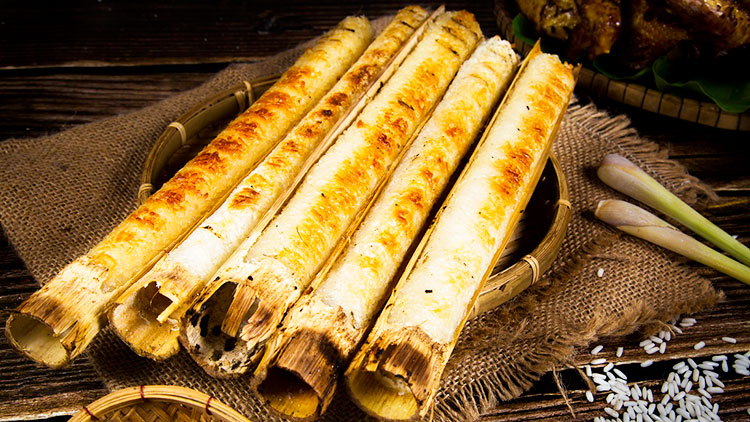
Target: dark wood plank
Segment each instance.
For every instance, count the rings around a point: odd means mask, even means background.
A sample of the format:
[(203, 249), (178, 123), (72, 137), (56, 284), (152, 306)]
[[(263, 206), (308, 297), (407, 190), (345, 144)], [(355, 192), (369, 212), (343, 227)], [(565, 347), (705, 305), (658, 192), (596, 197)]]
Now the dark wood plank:
[[(0, 43), (3, 53), (0, 57), (0, 69), (60, 66), (88, 66), (209, 63), (247, 61), (279, 52), (321, 34), (347, 15), (360, 14), (373, 18), (396, 12), (405, 2), (392, 1), (362, 2), (319, 1), (306, 3), (283, 1), (225, 2), (152, 2), (143, 0), (123, 2), (81, 0), (70, 2), (32, 0), (5, 2), (0, 28)], [(433, 7), (445, 2), (450, 9), (467, 8), (476, 14), (485, 32), (492, 35), (496, 32), (491, 2), (451, 1), (447, 2), (432, 1), (419, 4)]]
[(164, 70), (156, 69), (154, 73), (138, 69), (124, 68), (115, 73), (84, 71), (48, 74), (14, 75), (0, 78), (0, 135), (0, 139), (15, 137), (32, 137), (46, 135), (76, 125), (135, 110), (180, 92), (197, 86), (223, 66), (193, 66), (188, 68)]

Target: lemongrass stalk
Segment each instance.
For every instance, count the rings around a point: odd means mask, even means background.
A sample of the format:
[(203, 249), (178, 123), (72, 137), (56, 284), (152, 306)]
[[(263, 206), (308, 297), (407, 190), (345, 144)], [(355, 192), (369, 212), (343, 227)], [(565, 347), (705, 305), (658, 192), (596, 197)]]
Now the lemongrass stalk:
[(691, 237), (683, 233), (660, 218), (637, 206), (624, 201), (616, 200), (604, 200), (599, 202), (595, 214), (597, 218), (627, 233), (650, 242), (710, 267), (731, 277), (750, 285), (750, 268), (712, 249)]
[(708, 220), (665, 188), (658, 182), (629, 160), (617, 154), (610, 154), (604, 158), (597, 172), (600, 179), (609, 186), (659, 211), (681, 223), (697, 234), (715, 245), (746, 265), (750, 265), (750, 249)]

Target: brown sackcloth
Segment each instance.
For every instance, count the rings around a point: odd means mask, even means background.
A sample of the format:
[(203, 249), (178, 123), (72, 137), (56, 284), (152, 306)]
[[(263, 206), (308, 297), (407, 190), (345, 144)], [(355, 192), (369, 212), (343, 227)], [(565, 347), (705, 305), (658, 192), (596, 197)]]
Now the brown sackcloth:
[[(624, 116), (610, 116), (591, 106), (572, 105), (565, 117), (554, 148), (568, 179), (574, 215), (558, 259), (545, 278), (511, 302), (469, 322), (446, 369), (434, 409), (434, 420), (470, 420), (495, 403), (518, 396), (546, 371), (570, 358), (577, 349), (604, 335), (628, 334), (645, 323), (668, 320), (678, 314), (700, 310), (714, 304), (720, 296), (705, 279), (674, 263), (674, 256), (643, 242), (625, 237), (594, 220), (591, 214), (598, 200), (618, 195), (598, 181), (592, 171), (606, 153), (617, 152), (631, 159), (689, 203), (708, 190), (660, 152), (655, 144), (639, 138)], [(167, 125), (194, 104), (238, 82), (283, 71), (302, 50), (298, 47), (259, 63), (233, 65), (199, 87), (136, 112), (73, 128), (59, 134), (33, 139), (0, 142), (0, 222), (16, 250), (38, 282), (49, 280), (62, 266), (88, 250), (135, 207), (139, 174), (150, 147)], [(209, 377), (183, 353), (160, 364), (136, 356), (110, 332), (103, 332), (88, 351), (105, 384), (111, 389), (144, 384), (171, 384), (191, 387), (214, 396), (255, 420), (275, 420), (250, 393), (245, 380), (215, 380)], [(363, 416), (340, 391), (323, 420), (361, 420)], [(599, 267), (606, 269), (602, 278), (596, 276)]]

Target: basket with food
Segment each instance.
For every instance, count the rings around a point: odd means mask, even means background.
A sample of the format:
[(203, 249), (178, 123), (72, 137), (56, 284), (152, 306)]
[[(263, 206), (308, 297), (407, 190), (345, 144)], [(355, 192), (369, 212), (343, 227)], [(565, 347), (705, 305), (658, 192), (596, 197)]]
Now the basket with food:
[[(5, 331), (12, 347), (37, 362), (57, 369), (79, 356), (106, 325), (137, 354), (160, 362), (184, 350), (207, 373), (216, 378), (246, 377), (266, 405), (285, 416), (308, 420), (324, 413), (340, 380), (363, 411), (384, 419), (416, 419), (424, 417), (434, 398), (444, 366), (467, 319), (503, 303), (540, 278), (559, 249), (571, 211), (565, 180), (550, 150), (570, 100), (579, 69), (535, 47), (522, 63), (508, 42), (496, 37), (485, 39), (472, 13), (439, 9), (430, 14), (416, 5), (401, 10), (377, 36), (365, 17), (349, 17), (325, 34), (279, 77), (245, 82), (202, 103), (168, 126), (147, 160), (136, 209), (86, 254), (72, 262), (10, 315)], [(169, 170), (174, 154), (201, 145), (202, 149), (173, 174)]]
[(620, 1), (565, 1), (497, 0), (495, 4), (499, 27), (506, 38), (515, 41), (517, 48), (528, 51), (537, 39), (541, 38), (543, 49), (584, 64), (578, 84), (595, 95), (604, 97), (652, 112), (723, 129), (750, 131), (750, 78), (747, 71), (750, 60), (750, 6), (747, 2), (732, 0), (702, 1), (665, 0), (655, 1), (636, 0)]

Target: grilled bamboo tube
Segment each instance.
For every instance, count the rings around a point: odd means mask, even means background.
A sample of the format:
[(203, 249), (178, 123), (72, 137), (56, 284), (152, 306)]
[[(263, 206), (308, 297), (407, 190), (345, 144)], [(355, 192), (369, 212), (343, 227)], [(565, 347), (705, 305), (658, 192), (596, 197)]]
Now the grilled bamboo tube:
[(338, 374), (336, 370), (347, 363), (386, 298), (393, 278), (410, 245), (421, 229), (432, 207), (465, 153), (471, 145), (499, 97), (509, 84), (518, 65), (518, 58), (509, 43), (496, 37), (482, 43), (462, 66), (440, 103), (396, 169), (381, 195), (357, 230), (346, 249), (326, 277), (313, 292), (302, 297), (289, 312), (276, 338), (270, 341), (255, 374), (257, 391), (272, 408), (286, 416), (301, 419), (313, 419), (324, 412), (334, 393)]
[(450, 12), (441, 15), (427, 27), (422, 39), (370, 104), (311, 169), (301, 186), (282, 211), (260, 236), (256, 243), (246, 249), (242, 245), (218, 272), (210, 290), (186, 316), (182, 338), (188, 352), (208, 372), (216, 376), (229, 376), (243, 373), (256, 364), (266, 341), (275, 330), (286, 312), (296, 301), (328, 257), (361, 208), (365, 205), (414, 131), (445, 90), (462, 62), (471, 52), (482, 35), (478, 25), (469, 12)]
[(237, 118), (191, 161), (90, 251), (67, 266), (53, 279), (23, 303), (7, 321), (6, 334), (12, 346), (35, 361), (51, 367), (59, 367), (66, 364), (87, 346), (105, 322), (104, 312), (109, 305), (159, 258), (160, 254), (169, 249), (213, 207), (283, 136), (334, 84), (363, 51), (372, 39), (373, 31), (365, 17), (350, 17), (345, 19), (302, 55), (290, 69), (244, 113)]
[(434, 225), (420, 244), (362, 348), (357, 353), (345, 374), (345, 384), (354, 402), (370, 415), (389, 420), (418, 420), (425, 416), (435, 396), (443, 370), (462, 327), (494, 263), (512, 232), (542, 170), (557, 129), (568, 104), (575, 84), (575, 76), (570, 66), (562, 64), (556, 56), (542, 54), (537, 46), (526, 60), (487, 133), (480, 143), (468, 166), (452, 190)]
[(334, 128), (344, 117), (428, 14), (421, 8), (416, 6), (402, 9), (347, 72), (327, 94), (273, 150), (232, 192), (222, 205), (184, 240), (164, 257), (124, 295), (124, 299), (110, 311), (110, 322), (116, 333), (138, 354), (158, 360), (166, 359), (179, 351), (179, 324), (185, 312), (220, 266), (247, 236), (280, 195), (291, 186), (307, 160), (320, 145), (325, 146), (323, 140), (336, 132)]

